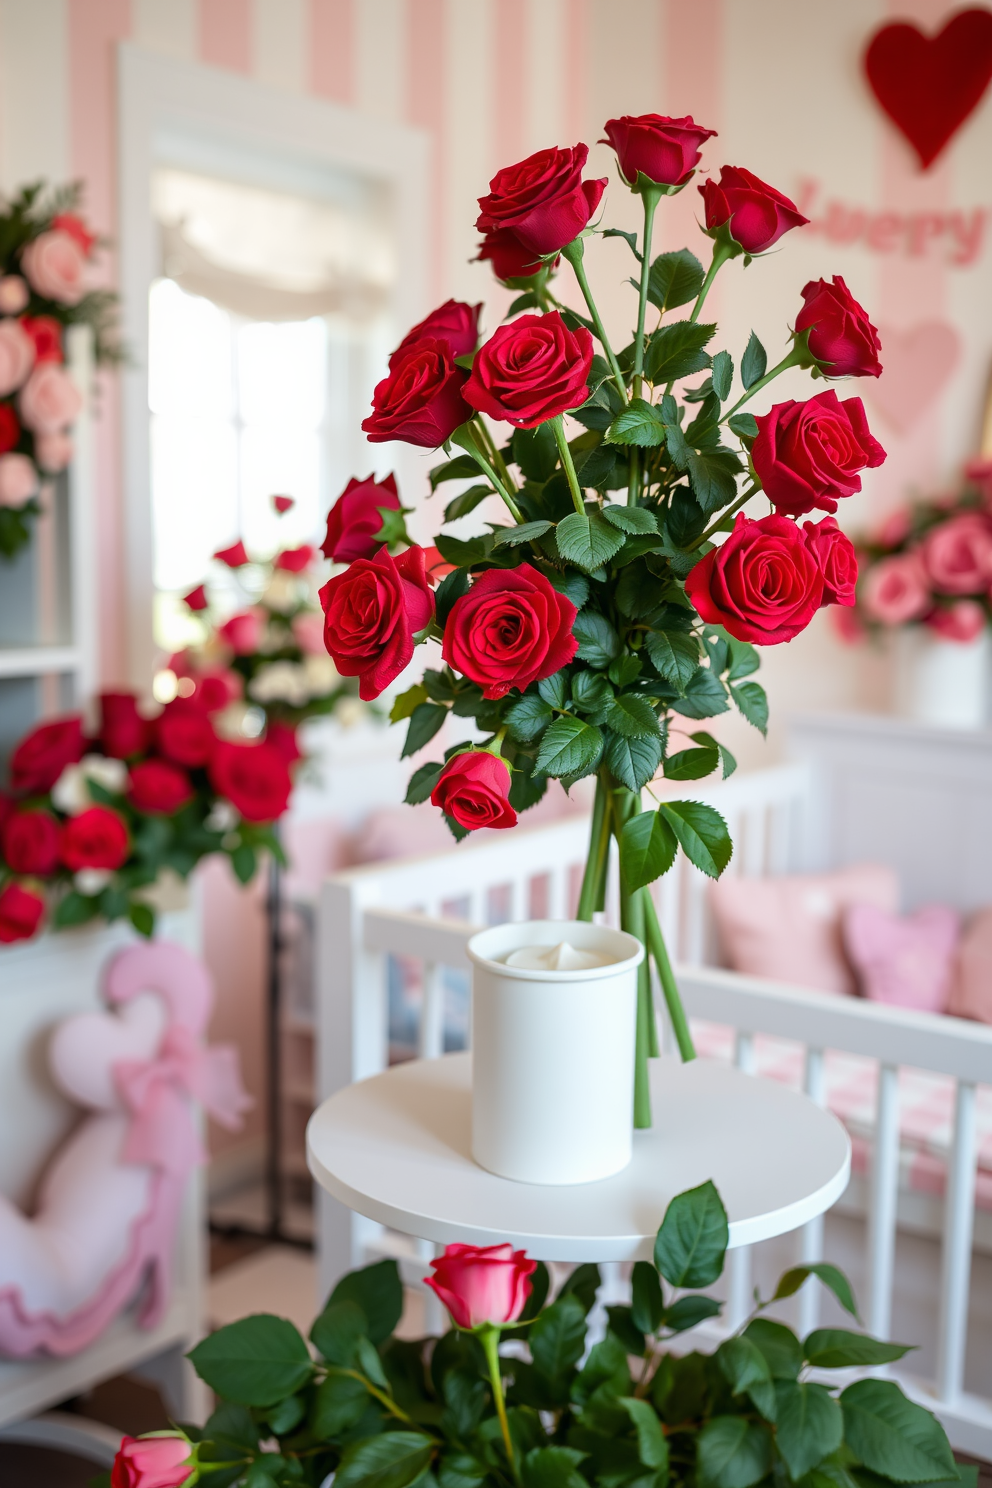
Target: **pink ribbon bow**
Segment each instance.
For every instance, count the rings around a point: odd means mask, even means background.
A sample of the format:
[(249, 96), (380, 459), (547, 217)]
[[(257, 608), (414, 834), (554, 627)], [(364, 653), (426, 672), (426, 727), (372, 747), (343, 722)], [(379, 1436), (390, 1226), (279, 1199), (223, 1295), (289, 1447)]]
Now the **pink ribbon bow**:
[(175, 1024), (166, 1030), (158, 1054), (148, 1061), (119, 1061), (113, 1067), (113, 1076), (122, 1099), (132, 1118), (122, 1155), (125, 1161), (152, 1165), (180, 1177), (207, 1158), (192, 1115), (191, 1101), (198, 1101), (216, 1121), (229, 1130), (238, 1130), (243, 1112), (255, 1104), (241, 1083), (237, 1051), (231, 1044), (204, 1048), (190, 1029)]

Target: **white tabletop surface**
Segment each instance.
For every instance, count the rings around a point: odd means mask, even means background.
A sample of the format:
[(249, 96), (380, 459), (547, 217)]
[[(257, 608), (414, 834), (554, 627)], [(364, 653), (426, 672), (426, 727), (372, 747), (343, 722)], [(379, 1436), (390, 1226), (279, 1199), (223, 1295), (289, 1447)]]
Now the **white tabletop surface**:
[(351, 1209), (404, 1233), (441, 1243), (493, 1244), (508, 1240), (537, 1259), (575, 1262), (650, 1259), (657, 1230), (671, 1197), (712, 1178), (729, 1213), (731, 1249), (794, 1230), (827, 1209), (844, 1192), (850, 1173), (850, 1140), (839, 1121), (801, 1094), (775, 1082), (749, 1076), (724, 1063), (701, 1059), (684, 1065), (669, 1057), (651, 1061), (653, 1127), (634, 1133), (634, 1157), (627, 1169), (608, 1179), (582, 1185), (548, 1186), (517, 1183), (492, 1175), (474, 1163), (470, 1153), (471, 1103), (471, 1054), (456, 1054), (406, 1063), (339, 1091), (314, 1112), (307, 1131), (308, 1163), (317, 1182)]

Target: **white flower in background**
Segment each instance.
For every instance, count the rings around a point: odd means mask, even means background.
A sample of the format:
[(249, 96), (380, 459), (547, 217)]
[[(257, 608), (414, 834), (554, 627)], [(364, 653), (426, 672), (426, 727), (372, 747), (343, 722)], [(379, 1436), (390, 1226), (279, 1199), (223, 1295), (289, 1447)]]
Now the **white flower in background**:
[(306, 593), (306, 586), (302, 584), (298, 576), (284, 570), (275, 570), (272, 575), (261, 596), (261, 602), (277, 612), (284, 613), (296, 608)]
[(340, 680), (338, 672), (331, 657), (325, 653), (321, 655), (312, 654), (305, 657), (302, 666), (310, 696), (321, 697), (331, 692)]
[(310, 698), (310, 688), (305, 667), (297, 663), (286, 661), (277, 661), (260, 668), (251, 682), (248, 689), (250, 696), (261, 703), (276, 701), (285, 702), (293, 706), (303, 706)]
[(280, 626), (269, 624), (265, 629), (256, 648), (260, 654), (271, 654), (283, 649), (287, 643), (287, 637), (285, 629)]
[(97, 868), (85, 868), (80, 870), (74, 875), (73, 882), (75, 888), (80, 894), (91, 897), (102, 892), (112, 880), (113, 875), (110, 870)]
[(105, 790), (114, 794), (123, 794), (128, 776), (127, 767), (123, 761), (99, 755), (86, 755), (79, 763), (66, 766), (52, 788), (51, 795), (53, 803), (58, 809), (70, 815), (77, 815), (95, 803), (89, 791), (87, 781), (93, 781)]
[(232, 804), (224, 799), (217, 799), (204, 821), (204, 825), (209, 831), (226, 833), (232, 830), (240, 820), (239, 814)]
[(247, 704), (243, 699), (237, 699), (228, 704), (223, 710), (213, 716), (213, 724), (216, 732), (220, 737), (233, 742), (242, 742), (246, 739), (257, 738), (263, 733), (266, 720), (264, 711), (259, 707)]
[(349, 729), (364, 721), (368, 715), (365, 703), (357, 697), (343, 697), (335, 708), (334, 719), (343, 729)]

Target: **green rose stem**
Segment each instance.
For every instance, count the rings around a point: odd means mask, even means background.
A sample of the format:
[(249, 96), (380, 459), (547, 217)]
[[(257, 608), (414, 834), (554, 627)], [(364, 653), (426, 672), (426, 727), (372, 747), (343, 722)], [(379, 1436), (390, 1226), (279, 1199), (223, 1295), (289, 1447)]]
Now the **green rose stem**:
[(686, 1062), (695, 1058), (696, 1054), (688, 1023), (674, 977), (654, 904), (649, 892), (645, 889), (645, 922), (648, 948), (656, 966), (669, 1015), (682, 1060)]
[(693, 551), (699, 547), (721, 528), (728, 518), (732, 516), (746, 504), (752, 496), (760, 492), (761, 486), (754, 482), (718, 517), (717, 521), (698, 538), (687, 547), (686, 551)]
[[(634, 1129), (650, 1128), (652, 1123), (648, 1069), (651, 1041), (649, 1029), (652, 1015), (649, 971), (646, 954), (638, 970), (634, 1103)], [(621, 928), (633, 935), (644, 945), (646, 928), (643, 898), (640, 890), (629, 890), (621, 870), (620, 883), (620, 906)], [(618, 844), (625, 824), (641, 811), (640, 794), (620, 787), (615, 794), (614, 831)]]
[(516, 524), (523, 525), (523, 517), (513, 498), (508, 491), (487, 458), (481, 452), (476, 442), (471, 424), (467, 423), (458, 428), (450, 437), (450, 442), (465, 450), (476, 462), (487, 476), (508, 508)]
[(611, 828), (608, 804), (608, 788), (600, 774), (597, 778), (590, 832), (590, 843), (576, 915), (579, 921), (591, 922), (594, 913), (599, 907), (599, 891), (601, 884), (605, 884), (605, 870), (608, 859)]
[(810, 366), (809, 353), (805, 346), (796, 341), (785, 358), (751, 386), (726, 413), (721, 419), (720, 423), (726, 423), (731, 416), (757, 393), (788, 368)]
[(500, 1328), (491, 1323), (484, 1323), (474, 1330), (483, 1347), (487, 1361), (495, 1406), (506, 1452), (515, 1483), (520, 1487), (521, 1480), (516, 1454), (509, 1427), (502, 1384), (500, 1361), (498, 1350), (500, 1335)]
[(710, 289), (722, 265), (737, 254), (735, 247), (730, 244), (714, 240), (713, 254), (709, 268), (704, 279), (690, 315), (690, 321), (695, 322), (698, 318)]
[(635, 338), (635, 355), (632, 394), (634, 398), (640, 397), (642, 388), (645, 341), (644, 332), (650, 273), (650, 259), (654, 216), (662, 194), (661, 188), (656, 186), (645, 186), (641, 193), (644, 207), (643, 252), (639, 289), (638, 317)]
[(501, 454), (490, 431), (481, 416), (477, 416), (472, 422), (474, 427), (481, 435), (493, 464), (500, 475), (507, 489), (516, 494), (517, 487)]
[(554, 435), (568, 483), (574, 507), (577, 514), (584, 517), (586, 515), (583, 495), (579, 484), (572, 457), (564, 431), (562, 414), (549, 420)]
[(625, 383), (616, 357), (612, 349), (591, 291), (583, 264), (584, 246), (582, 238), (578, 237), (562, 249), (562, 254), (571, 265), (583, 295), (598, 337), (602, 345), (613, 374), (613, 378), (622, 402), (625, 407), (629, 401)]

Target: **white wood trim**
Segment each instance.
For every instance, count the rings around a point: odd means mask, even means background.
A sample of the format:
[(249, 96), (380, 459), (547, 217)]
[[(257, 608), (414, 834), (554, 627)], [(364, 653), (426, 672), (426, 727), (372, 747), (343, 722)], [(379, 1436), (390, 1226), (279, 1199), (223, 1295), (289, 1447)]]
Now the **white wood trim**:
[(49, 675), (59, 673), (72, 673), (78, 675), (84, 665), (81, 648), (75, 645), (63, 646), (38, 645), (25, 647), (0, 647), (0, 678)]

